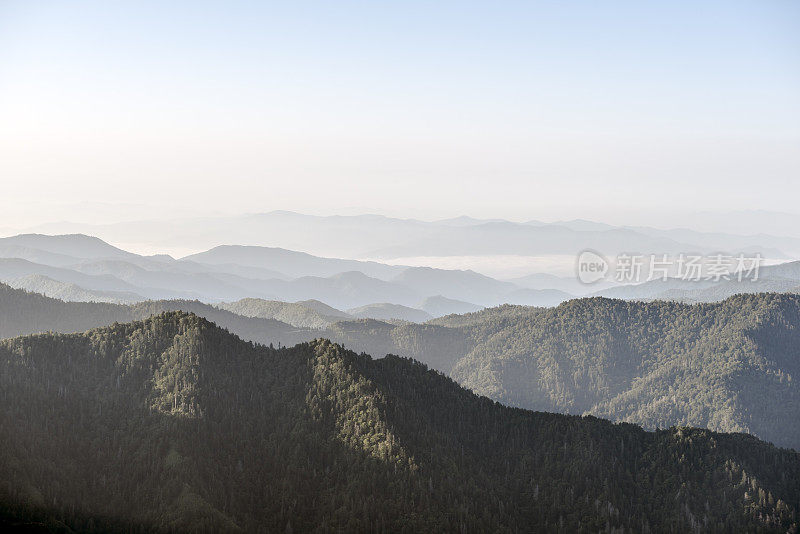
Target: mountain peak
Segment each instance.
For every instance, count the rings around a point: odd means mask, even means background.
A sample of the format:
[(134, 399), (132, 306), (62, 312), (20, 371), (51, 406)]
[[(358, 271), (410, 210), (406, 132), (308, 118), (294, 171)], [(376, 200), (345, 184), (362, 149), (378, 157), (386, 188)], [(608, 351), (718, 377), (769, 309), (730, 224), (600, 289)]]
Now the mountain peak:
[(51, 253), (59, 254), (84, 259), (117, 257), (117, 258), (134, 256), (135, 255), (116, 247), (96, 237), (83, 234), (59, 234), (55, 235), (29, 233), (4, 238), (0, 238), (0, 244), (23, 246)]

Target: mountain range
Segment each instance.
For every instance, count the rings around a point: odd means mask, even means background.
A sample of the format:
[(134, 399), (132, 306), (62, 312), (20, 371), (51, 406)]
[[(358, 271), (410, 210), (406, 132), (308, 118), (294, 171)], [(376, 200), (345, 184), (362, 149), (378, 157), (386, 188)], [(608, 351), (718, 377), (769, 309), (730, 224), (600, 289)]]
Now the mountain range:
[(474, 394), (417, 362), (393, 356), (375, 360), (322, 339), (279, 350), (248, 343), (196, 315), (173, 312), (77, 334), (45, 334), (0, 340), (0, 526), (5, 530), (118, 532), (143, 531), (385, 531), (390, 532), (493, 531), (643, 531), (795, 532), (800, 495), (800, 455), (743, 435), (680, 427), (648, 433), (631, 424), (615, 424), (594, 418), (541, 413), (506, 407)]
[(800, 420), (800, 395), (795, 378), (800, 372), (800, 295), (751, 294), (734, 296), (718, 303), (688, 305), (675, 302), (632, 302), (599, 298), (571, 300), (554, 308), (536, 308), (507, 305), (464, 315), (451, 315), (420, 324), (391, 325), (378, 321), (333, 323), (324, 336), (373, 355), (392, 354), (413, 357), (450, 376), (473, 391), (508, 405), (535, 410), (591, 415), (635, 423), (653, 429), (682, 424), (729, 432), (746, 432), (780, 445), (800, 449), (800, 427), (784, 422)]
[[(251, 298), (290, 302), (318, 300), (342, 310), (384, 303), (417, 308), (414, 317), (423, 318), (428, 312), (419, 308), (429, 297), (443, 297), (436, 306), (436, 314), (447, 314), (510, 301), (530, 305), (551, 305), (570, 298), (570, 294), (559, 291), (533, 291), (468, 270), (450, 270), (389, 265), (371, 262), (318, 257), (288, 250), (260, 247), (223, 246), (178, 260), (165, 256), (141, 256), (118, 249), (98, 239), (80, 235), (21, 235), (0, 239), (0, 280), (19, 287), (71, 300), (89, 300), (127, 302), (139, 300), (172, 298), (200, 300), (213, 303)], [(72, 247), (76, 250), (74, 255), (66, 254)]]
[(156, 249), (184, 248), (208, 249), (224, 242), (300, 250), (317, 255), (347, 258), (393, 259), (426, 256), (520, 255), (525, 256), (573, 255), (585, 249), (593, 249), (612, 256), (622, 252), (673, 254), (693, 252), (710, 253), (725, 250), (733, 254), (741, 252), (758, 253), (771, 258), (800, 257), (800, 238), (768, 235), (763, 233), (737, 235), (728, 233), (611, 225), (581, 220), (547, 223), (539, 221), (514, 222), (500, 219), (477, 219), (466, 217), (436, 221), (392, 218), (379, 215), (317, 216), (285, 211), (218, 217), (176, 219), (168, 221), (140, 221), (99, 225), (62, 222), (42, 225), (26, 230), (38, 233), (71, 232), (98, 236), (118, 243), (149, 243)]
[[(573, 278), (539, 272), (510, 280), (499, 280), (473, 271), (383, 264), (378, 262), (327, 258), (283, 249), (248, 246), (218, 246), (206, 252), (179, 259), (164, 255), (144, 256), (125, 251), (96, 238), (82, 235), (20, 235), (0, 239), (0, 280), (14, 286), (68, 300), (130, 303), (150, 299), (195, 299), (210, 303), (230, 302), (250, 298), (290, 303), (317, 300), (343, 312), (350, 309), (375, 310), (372, 318), (423, 321), (428, 318), (505, 304), (553, 307), (576, 296), (591, 294), (631, 300), (677, 300), (685, 302), (714, 302), (738, 293), (773, 292), (797, 292), (800, 285), (800, 270), (796, 261), (762, 267), (758, 281), (668, 279), (628, 285), (612, 284), (586, 285)], [(394, 318), (384, 313), (386, 304), (397, 306)], [(402, 314), (396, 311), (411, 307)]]
[(726, 432), (747, 432), (779, 445), (800, 448), (800, 428), (783, 422), (800, 419), (800, 397), (794, 377), (799, 375), (800, 296), (775, 294), (737, 295), (719, 303), (690, 305), (674, 302), (634, 302), (597, 298), (572, 300), (552, 309), (506, 305), (463, 315), (449, 315), (420, 324), (336, 316), (337, 311), (315, 302), (296, 306), (252, 300), (217, 307), (196, 301), (166, 300), (127, 305), (64, 302), (0, 285), (0, 338), (42, 332), (78, 332), (116, 322), (140, 320), (159, 313), (179, 310), (200, 315), (246, 340), (274, 346), (286, 346), (323, 337), (377, 357), (391, 354), (414, 358), (451, 377), (477, 393), (512, 406), (536, 410), (600, 416), (639, 424), (651, 429), (687, 424)]

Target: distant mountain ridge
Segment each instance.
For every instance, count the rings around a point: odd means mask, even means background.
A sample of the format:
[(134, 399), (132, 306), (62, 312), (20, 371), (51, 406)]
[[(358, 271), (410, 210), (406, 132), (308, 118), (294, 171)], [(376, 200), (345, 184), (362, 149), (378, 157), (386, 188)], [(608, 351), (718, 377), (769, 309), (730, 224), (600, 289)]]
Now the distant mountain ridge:
[(187, 256), (181, 259), (200, 263), (216, 265), (223, 264), (233, 264), (249, 267), (262, 267), (268, 265), (273, 269), (280, 272), (289, 274), (294, 278), (307, 277), (329, 277), (343, 272), (352, 271), (362, 272), (368, 276), (384, 280), (388, 280), (402, 272), (406, 267), (387, 265), (375, 262), (369, 262), (331, 258), (321, 258), (310, 254), (272, 247), (220, 245), (204, 252)]
[(334, 322), (353, 318), (348, 314), (317, 301), (307, 301), (291, 303), (251, 298), (229, 303), (220, 303), (218, 307), (243, 316), (274, 319), (299, 327), (318, 329), (325, 329)]
[(387, 217), (379, 215), (321, 216), (281, 211), (271, 212), (212, 218), (195, 218), (170, 221), (169, 230), (159, 221), (141, 221), (111, 225), (61, 224), (39, 226), (36, 231), (50, 233), (66, 231), (96, 235), (119, 242), (148, 242), (159, 249), (174, 246), (207, 249), (223, 243), (235, 243), (309, 251), (316, 255), (349, 258), (371, 258), (382, 259), (427, 256), (512, 254), (525, 255), (576, 254), (585, 249), (594, 249), (608, 255), (636, 251), (645, 254), (671, 254), (694, 252), (712, 253), (722, 250), (732, 253), (749, 251), (776, 258), (800, 258), (800, 237), (725, 234), (720, 232), (695, 232), (683, 230), (617, 226), (578, 220), (547, 223), (538, 221), (516, 222), (499, 219), (480, 220), (468, 217), (431, 221)]
[(199, 315), (227, 329), (245, 339), (268, 344), (292, 344), (313, 339), (319, 335), (319, 330), (300, 328), (272, 318), (246, 317), (198, 301), (176, 300), (147, 301), (129, 305), (95, 302), (66, 302), (11, 287), (0, 282), (0, 338), (53, 331), (68, 333), (80, 332), (118, 322), (128, 322), (142, 319), (164, 312), (181, 310)]
[[(595, 286), (582, 284), (576, 279), (539, 273), (504, 282), (469, 270), (448, 270), (319, 257), (276, 248), (223, 246), (179, 260), (166, 256), (139, 256), (109, 245), (98, 239), (79, 235), (50, 236), (40, 235), (22, 235), (0, 240), (0, 281), (11, 282), (24, 278), (40, 280), (44, 277), (74, 287), (61, 293), (73, 300), (84, 294), (89, 298), (105, 300), (102, 294), (109, 292), (144, 299), (197, 299), (213, 303), (255, 298), (288, 302), (321, 300), (339, 309), (356, 308), (382, 302), (419, 309), (425, 299), (434, 295), (479, 306), (493, 306), (505, 303), (535, 306), (555, 306), (577, 295), (591, 292)], [(686, 281), (671, 279), (666, 282), (653, 281), (637, 285), (620, 285), (595, 289), (597, 295), (628, 299), (675, 299), (687, 302), (719, 301), (736, 293), (773, 291), (790, 292), (800, 285), (800, 270), (788, 263), (763, 267), (757, 283)], [(281, 273), (278, 269), (295, 269), (293, 274)], [(74, 248), (75, 256), (64, 254)], [(46, 289), (31, 284), (30, 289)]]
[(10, 286), (18, 289), (22, 289), (65, 301), (84, 302), (132, 303), (146, 300), (142, 297), (132, 292), (112, 291), (86, 290), (74, 284), (57, 281), (42, 275), (29, 275), (11, 281)]
[[(83, 292), (113, 292), (139, 295), (143, 299), (197, 299), (213, 303), (255, 298), (288, 302), (320, 300), (340, 309), (356, 308), (382, 302), (414, 308), (427, 297), (436, 295), (481, 306), (494, 305), (510, 300), (524, 304), (547, 305), (560, 302), (559, 298), (548, 297), (544, 300), (508, 282), (504, 282), (467, 270), (450, 270), (382, 264), (373, 262), (327, 258), (276, 248), (223, 246), (179, 260), (166, 256), (138, 256), (86, 236), (38, 236), (15, 236), (0, 241), (0, 281), (10, 282), (23, 277), (45, 277), (58, 282), (78, 286), (71, 292), (73, 297)], [(76, 256), (61, 254), (75, 247)], [(49, 248), (35, 250), (32, 245)], [(2, 258), (4, 251), (12, 257)]]
[(65, 257), (84, 259), (91, 258), (126, 258), (134, 256), (134, 254), (115, 247), (96, 237), (77, 233), (68, 235), (21, 234), (16, 236), (0, 238), (0, 249), (11, 246), (44, 251)]
[(447, 315), (468, 313), (478, 311), (483, 307), (468, 302), (450, 299), (441, 295), (437, 295), (424, 299), (417, 307), (423, 310), (435, 317), (439, 317)]
[(429, 320), (433, 318), (431, 314), (419, 309), (388, 303), (377, 303), (347, 310), (348, 314), (353, 318), (366, 319), (373, 319), (389, 321), (407, 321), (417, 323), (421, 323)]

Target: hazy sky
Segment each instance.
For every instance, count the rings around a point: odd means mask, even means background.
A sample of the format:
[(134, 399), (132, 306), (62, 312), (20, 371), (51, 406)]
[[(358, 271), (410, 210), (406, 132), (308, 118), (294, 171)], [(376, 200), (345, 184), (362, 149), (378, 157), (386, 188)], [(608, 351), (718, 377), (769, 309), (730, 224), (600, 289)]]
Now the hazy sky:
[[(800, 197), (800, 1), (647, 2), (183, 2), (38, 2), (0, 0), (0, 227), (19, 226), (54, 204), (112, 202), (193, 213), (285, 209), (312, 212), (352, 209), (429, 217), (458, 215), (513, 218), (594, 217), (624, 209), (726, 210), (748, 208), (795, 211)], [(73, 213), (75, 219), (93, 215), (91, 210)]]

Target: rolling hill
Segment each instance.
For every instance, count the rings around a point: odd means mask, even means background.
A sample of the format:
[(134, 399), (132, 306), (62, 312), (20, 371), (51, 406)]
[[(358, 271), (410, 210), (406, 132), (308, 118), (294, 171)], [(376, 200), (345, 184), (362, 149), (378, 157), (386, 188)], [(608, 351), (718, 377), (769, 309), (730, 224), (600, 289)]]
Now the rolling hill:
[(82, 234), (53, 235), (35, 234), (21, 234), (15, 236), (0, 238), (0, 250), (12, 247), (17, 247), (17, 251), (26, 250), (32, 253), (45, 253), (50, 255), (51, 259), (57, 258), (61, 261), (76, 259), (91, 259), (130, 258), (136, 255), (115, 247), (96, 237)]
[(278, 320), (299, 327), (308, 328), (323, 329), (335, 322), (352, 318), (349, 314), (336, 309), (316, 300), (292, 303), (249, 298), (229, 303), (222, 303), (216, 306), (234, 313), (247, 317), (255, 317)]
[(245, 317), (198, 301), (176, 300), (146, 301), (130, 305), (88, 302), (66, 302), (0, 284), (0, 338), (43, 332), (61, 332), (66, 333), (79, 332), (117, 322), (128, 322), (164, 312), (181, 310), (198, 314), (246, 339), (267, 344), (292, 344), (312, 339), (320, 333), (316, 330), (300, 328), (271, 318)]
[(77, 285), (55, 280), (42, 275), (33, 274), (13, 280), (8, 284), (12, 287), (45, 295), (54, 298), (66, 301), (87, 302), (135, 303), (146, 299), (132, 292), (114, 291), (86, 290)]
[(410, 288), (418, 294), (425, 296), (436, 295), (441, 295), (448, 298), (488, 305), (495, 305), (503, 302), (505, 296), (519, 288), (510, 283), (499, 281), (469, 270), (445, 270), (426, 267), (407, 268), (391, 280)]
[(367, 318), (390, 321), (397, 320), (418, 323), (424, 322), (432, 318), (432, 315), (420, 309), (388, 303), (376, 303), (346, 310), (354, 318)]
[(316, 277), (327, 277), (349, 271), (358, 271), (375, 278), (386, 280), (401, 272), (405, 267), (385, 265), (380, 263), (332, 258), (324, 258), (301, 252), (272, 247), (222, 245), (203, 252), (184, 257), (182, 260), (205, 264), (216, 265), (233, 264), (248, 267), (259, 267), (268, 266), (272, 269), (289, 274), (296, 278), (307, 276)]
[(482, 307), (471, 303), (454, 299), (450, 299), (441, 295), (436, 295), (425, 299), (416, 306), (435, 317), (439, 317), (452, 314), (459, 314), (475, 312), (483, 308)]
[[(73, 287), (63, 295), (74, 299), (77, 295), (108, 291), (131, 293), (149, 299), (196, 299), (211, 303), (226, 302), (249, 298), (289, 302), (319, 300), (341, 309), (355, 308), (383, 302), (412, 308), (431, 295), (440, 295), (455, 301), (474, 302), (479, 306), (495, 305), (506, 302), (530, 305), (551, 305), (570, 297), (561, 293), (528, 291), (514, 284), (497, 280), (472, 271), (389, 265), (374, 262), (322, 257), (278, 248), (247, 246), (222, 246), (178, 260), (166, 255), (143, 256), (124, 251), (93, 237), (82, 235), (20, 235), (0, 240), (0, 281), (8, 282), (25, 277), (44, 277)], [(64, 253), (74, 249), (74, 256)]]

